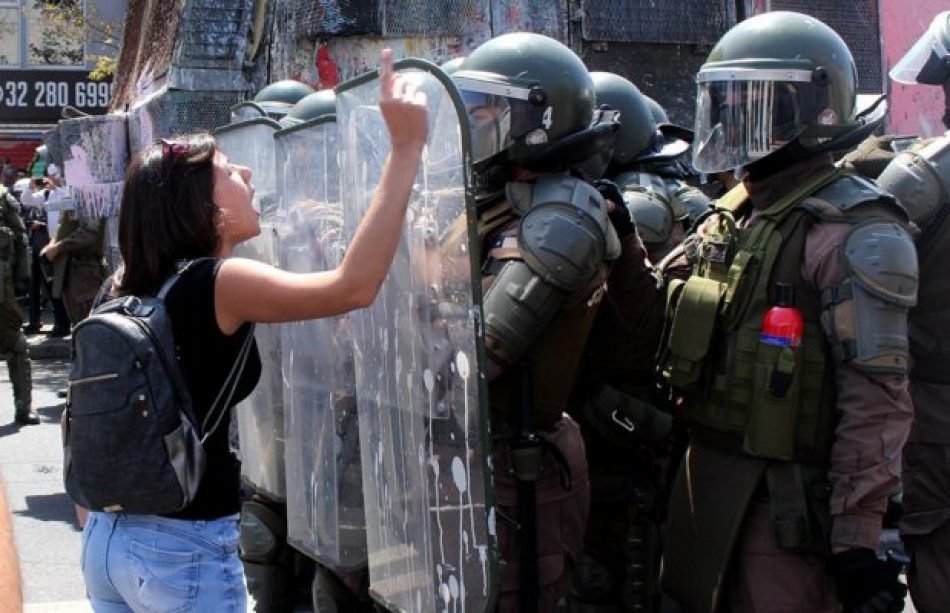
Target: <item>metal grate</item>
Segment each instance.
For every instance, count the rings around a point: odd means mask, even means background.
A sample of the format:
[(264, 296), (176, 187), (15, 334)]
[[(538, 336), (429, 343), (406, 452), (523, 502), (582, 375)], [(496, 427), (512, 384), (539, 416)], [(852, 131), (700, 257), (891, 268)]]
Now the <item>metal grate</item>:
[(878, 4), (878, 0), (856, 0), (844, 3), (839, 0), (771, 0), (771, 10), (787, 10), (808, 14), (822, 21), (836, 31), (847, 43), (854, 57), (859, 77), (859, 93), (881, 93), (884, 89), (882, 69), (882, 55)]
[(379, 4), (377, 0), (353, 0), (349, 1), (333, 0), (293, 0), (291, 9), (292, 27), (298, 36), (310, 36), (376, 34), (380, 33)]
[(130, 152), (138, 152), (158, 138), (198, 131), (209, 131), (230, 121), (230, 107), (240, 100), (234, 92), (223, 92), (219, 94), (203, 92), (169, 91), (131, 112), (128, 120)]
[(382, 0), (382, 35), (390, 37), (411, 36), (463, 36), (489, 20), (490, 8), (488, 0)]
[(679, 0), (675, 2), (658, 2), (654, 0), (582, 0), (583, 10), (582, 33), (585, 40), (625, 42), (684, 43), (715, 43), (728, 28), (729, 22), (727, 13), (723, 2), (706, 0)]
[(491, 33), (496, 36), (509, 32), (528, 31), (546, 35), (566, 43), (568, 39), (567, 25), (568, 21), (567, 0), (491, 0)]

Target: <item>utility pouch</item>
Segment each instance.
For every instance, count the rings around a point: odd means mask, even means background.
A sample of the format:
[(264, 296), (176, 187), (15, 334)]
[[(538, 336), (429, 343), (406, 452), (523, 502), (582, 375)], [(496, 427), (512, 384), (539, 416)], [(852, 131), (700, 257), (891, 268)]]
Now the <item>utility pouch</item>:
[(759, 342), (757, 347), (752, 400), (748, 425), (746, 429), (743, 445), (744, 451), (755, 456), (778, 460), (788, 461), (793, 460), (796, 446), (796, 429), (800, 406), (800, 386), (803, 348), (785, 347)]
[(734, 325), (742, 319), (749, 307), (753, 302), (752, 296), (755, 291), (763, 262), (763, 256), (760, 251), (742, 250), (735, 257), (728, 271), (727, 284), (722, 309), (724, 325), (728, 329), (733, 329)]
[(532, 438), (518, 437), (512, 442), (510, 450), (510, 459), (515, 478), (520, 481), (526, 481), (533, 482), (538, 480), (541, 475), (543, 456), (543, 448), (539, 440)]
[(726, 288), (726, 283), (694, 275), (687, 280), (680, 290), (678, 299), (674, 307), (672, 328), (670, 333), (668, 362), (665, 366), (673, 386), (682, 389), (697, 383), (702, 373), (702, 363), (711, 345), (720, 305)]

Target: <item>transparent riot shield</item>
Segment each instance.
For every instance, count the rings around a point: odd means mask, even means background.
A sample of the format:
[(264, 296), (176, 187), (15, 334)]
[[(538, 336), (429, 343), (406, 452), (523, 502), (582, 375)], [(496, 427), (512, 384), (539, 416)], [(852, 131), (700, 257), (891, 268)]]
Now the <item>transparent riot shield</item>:
[[(262, 363), (261, 379), (250, 396), (237, 406), (235, 412), (237, 424), (243, 478), (257, 492), (277, 502), (284, 502), (286, 494), (284, 451), (283, 396), (280, 367), (281, 359), (280, 327), (272, 324), (260, 324), (256, 326), (255, 336)], [(262, 117), (231, 124), (215, 130), (214, 134), (221, 150), (231, 162), (250, 167), (255, 188), (254, 205), (261, 213), (261, 235), (236, 247), (233, 254), (275, 265), (279, 265), (278, 246), (279, 211), (276, 206), (274, 152), (274, 135), (279, 126), (276, 122)]]
[(259, 212), (264, 212), (276, 205), (274, 142), (273, 135), (281, 126), (275, 121), (261, 116), (248, 119), (240, 120), (215, 130), (214, 135), (221, 150), (228, 158), (233, 163), (249, 167), (252, 171), (255, 188), (254, 205)]
[[(352, 344), (349, 315), (281, 324), (285, 446), (287, 478), (287, 540), (292, 546), (335, 571), (343, 573), (366, 566), (366, 542)], [(292, 272), (311, 272), (331, 269), (340, 264), (344, 252), (343, 217), (340, 199), (336, 124), (333, 116), (325, 116), (282, 130), (276, 134), (277, 182), (281, 214), (281, 267)]]
[[(489, 462), (490, 444), (480, 328), (480, 289), (477, 283), (477, 246), (471, 181), (469, 132), (464, 107), (452, 81), (436, 67), (419, 60), (398, 61), (395, 68), (427, 93), (430, 124), (428, 142), (411, 200), (404, 231), (391, 269), (373, 306), (353, 314), (352, 319), (368, 545), (371, 595), (393, 611), (485, 611), (494, 608), (497, 558)], [(341, 159), (341, 196), (347, 238), (351, 238), (374, 193), (389, 149), (388, 134), (377, 106), (379, 83), (375, 72), (338, 87), (337, 104)]]

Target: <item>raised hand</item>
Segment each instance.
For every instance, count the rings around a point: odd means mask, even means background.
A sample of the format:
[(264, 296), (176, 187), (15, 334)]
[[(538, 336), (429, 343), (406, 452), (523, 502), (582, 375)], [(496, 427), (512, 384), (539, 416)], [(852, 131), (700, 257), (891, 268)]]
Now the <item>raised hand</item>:
[(423, 147), (427, 137), (427, 101), (425, 95), (393, 70), (393, 51), (387, 48), (381, 51), (379, 106), (388, 128), (393, 149), (408, 147)]

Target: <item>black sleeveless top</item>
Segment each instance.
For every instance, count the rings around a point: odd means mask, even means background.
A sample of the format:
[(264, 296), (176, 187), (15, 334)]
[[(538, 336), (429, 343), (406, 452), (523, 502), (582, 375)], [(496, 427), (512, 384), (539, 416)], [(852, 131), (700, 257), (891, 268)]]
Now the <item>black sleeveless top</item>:
[[(244, 324), (231, 336), (224, 335), (218, 327), (215, 314), (215, 281), (222, 259), (203, 259), (189, 265), (166, 297), (166, 305), (171, 321), (181, 368), (192, 399), (194, 410), (199, 423), (203, 421), (234, 364), (243, 342), (252, 329), (249, 323)], [(192, 520), (211, 520), (238, 513), (240, 509), (240, 461), (229, 446), (229, 428), (231, 420), (231, 408), (249, 395), (259, 381), (261, 365), (256, 343), (252, 342), (251, 350), (231, 403), (215, 433), (205, 443), (207, 465), (194, 501), (183, 510), (167, 517)]]

